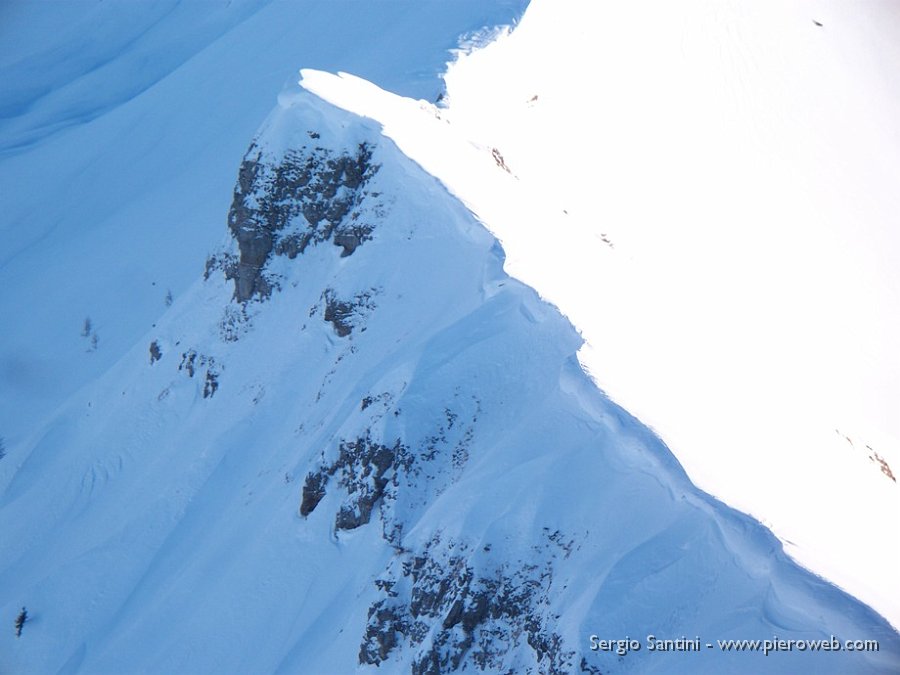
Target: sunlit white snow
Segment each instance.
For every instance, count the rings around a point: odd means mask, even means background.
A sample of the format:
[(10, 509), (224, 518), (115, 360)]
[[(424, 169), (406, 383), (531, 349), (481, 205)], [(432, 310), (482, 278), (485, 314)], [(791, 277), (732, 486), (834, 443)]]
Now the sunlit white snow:
[(838, 3), (591, 3), (534, 1), (518, 27), (484, 49), (463, 53), (447, 73), (448, 108), (399, 99), (349, 75), (303, 72), (303, 85), (343, 107), (379, 120), (399, 146), (458, 195), (504, 243), (508, 271), (536, 288), (572, 319), (588, 341), (579, 356), (601, 387), (664, 437), (698, 485), (770, 524), (799, 561), (855, 593), (900, 624), (900, 541), (896, 535), (900, 486), (882, 471), (881, 457), (896, 475), (900, 466), (900, 311), (900, 231), (895, 224), (900, 208), (900, 85), (890, 69), (900, 61), (900, 20), (888, 2), (852, 8)]

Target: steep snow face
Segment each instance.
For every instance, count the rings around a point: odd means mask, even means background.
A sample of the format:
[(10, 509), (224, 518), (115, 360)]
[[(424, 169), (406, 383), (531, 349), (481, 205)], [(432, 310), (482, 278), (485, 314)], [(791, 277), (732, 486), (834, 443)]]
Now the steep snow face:
[(451, 2), (334, 2), (330, 0), (104, 2), (100, 0), (33, 2), (14, 0), (0, 3), (0, 178), (5, 202), (0, 221), (0, 313), (5, 319), (0, 338), (0, 434), (9, 448), (25, 441), (66, 398), (114, 365), (166, 310), (169, 292), (176, 298), (194, 282), (204, 258), (220, 240), (223, 211), (231, 198), (235, 168), (283, 85), (294, 81), (301, 64), (330, 70), (347, 69), (402, 94), (434, 100), (444, 88), (439, 76), (460, 36), (514, 21), (524, 9), (525, 0), (455, 0)]
[(447, 76), (448, 96), (440, 109), (396, 98), (352, 77), (307, 73), (303, 83), (334, 103), (381, 121), (390, 137), (469, 206), (502, 242), (507, 253), (506, 270), (538, 290), (572, 320), (587, 340), (578, 357), (603, 389), (662, 436), (698, 485), (770, 525), (798, 560), (869, 602), (900, 627), (900, 541), (896, 535), (900, 503), (900, 310), (900, 237), (896, 222), (900, 207), (900, 86), (894, 72), (900, 60), (900, 26), (895, 3), (867, 3), (864, 9), (838, 2), (576, 2), (535, 0), (516, 30), (453, 63)]
[[(0, 466), (0, 615), (13, 617), (23, 603), (32, 617), (19, 638), (0, 630), (3, 667), (16, 672), (307, 672), (316, 673), (385, 672), (738, 672), (897, 672), (900, 640), (885, 621), (854, 599), (796, 566), (765, 528), (695, 489), (659, 439), (599, 391), (576, 362), (581, 338), (557, 310), (504, 272), (500, 245), (443, 186), (402, 154), (377, 126), (296, 89), (284, 93), (239, 166), (226, 244), (208, 259), (206, 279), (197, 281), (118, 363), (70, 400), (32, 442), (14, 449)], [(717, 639), (773, 639), (880, 640), (879, 652), (728, 652), (717, 648)], [(651, 653), (647, 637), (700, 639), (702, 653)], [(590, 649), (590, 635), (611, 639), (638, 638), (645, 646), (626, 655)]]

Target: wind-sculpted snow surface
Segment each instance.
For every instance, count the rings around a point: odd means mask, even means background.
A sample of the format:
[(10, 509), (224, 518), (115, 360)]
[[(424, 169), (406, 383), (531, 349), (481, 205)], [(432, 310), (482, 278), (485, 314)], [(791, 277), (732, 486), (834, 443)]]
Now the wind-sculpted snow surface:
[[(240, 167), (228, 238), (198, 281), (128, 355), (67, 405), (22, 454), (4, 459), (0, 498), (0, 615), (11, 619), (24, 603), (31, 617), (19, 638), (0, 630), (0, 669), (15, 672), (245, 673), (456, 672), (524, 673), (705, 672), (897, 672), (900, 639), (876, 613), (790, 562), (768, 530), (695, 489), (659, 439), (599, 392), (577, 363), (580, 337), (559, 311), (503, 272), (503, 254), (497, 242), (440, 184), (399, 152), (375, 125), (300, 91), (283, 96)], [(663, 639), (839, 639), (879, 640), (879, 652), (726, 652), (716, 649), (680, 653), (592, 651), (590, 637), (645, 639), (651, 634)]]
[[(119, 361), (167, 309), (166, 298), (179, 299), (195, 280), (198, 266), (221, 236), (221, 223), (234, 187), (235, 169), (284, 84), (295, 80), (298, 66), (351, 71), (404, 95), (434, 100), (443, 89), (442, 72), (461, 35), (484, 34), (485, 28), (514, 23), (524, 10), (527, 0), (454, 0), (450, 2), (367, 2), (351, 0), (256, 0), (120, 2), (93, 0), (30, 2), (0, 1), (0, 175), (5, 200), (0, 223), (0, 313), (5, 318), (0, 338), (0, 433), (11, 451), (21, 446), (67, 399)], [(94, 331), (85, 338), (79, 332), (88, 316)]]

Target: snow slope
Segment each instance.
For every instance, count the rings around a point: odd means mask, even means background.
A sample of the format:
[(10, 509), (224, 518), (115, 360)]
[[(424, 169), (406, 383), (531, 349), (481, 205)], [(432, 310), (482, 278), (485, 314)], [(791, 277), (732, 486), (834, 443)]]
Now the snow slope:
[[(332, 70), (349, 69), (402, 94), (433, 99), (443, 87), (439, 75), (461, 35), (513, 21), (525, 7), (521, 0), (456, 0), (452, 3), (382, 2), (353, 8), (323, 0), (259, 2), (104, 2), (89, 0), (38, 2), (3, 2), (0, 10), (0, 178), (6, 200), (0, 223), (0, 311), (6, 319), (0, 342), (0, 435), (10, 447), (24, 440), (66, 398), (118, 360), (165, 311), (167, 290), (177, 297), (196, 279), (204, 257), (220, 239), (222, 222), (234, 182), (234, 172), (247, 145), (284, 84), (293, 82), (300, 64)], [(91, 338), (79, 335), (88, 316), (99, 342), (91, 352)]]
[[(385, 3), (350, 17), (340, 4), (235, 4), (207, 16), (189, 4), (122, 17), (122, 5), (80, 5), (123, 24), (123, 41), (144, 47), (116, 51), (97, 88), (90, 58), (68, 97), (39, 98), (4, 127), (3, 179), (16, 187), (3, 227), (3, 316), (13, 318), (0, 341), (4, 377), (0, 410), (8, 454), (0, 462), (0, 613), (11, 621), (24, 604), (31, 614), (20, 638), (0, 630), (0, 670), (15, 672), (445, 672), (455, 670), (491, 672), (896, 672), (900, 659), (899, 635), (875, 611), (792, 562), (767, 528), (695, 488), (658, 436), (600, 392), (577, 360), (583, 338), (560, 312), (506, 272), (512, 264), (492, 234), (431, 173), (446, 178), (427, 162), (442, 157), (510, 200), (485, 200), (484, 222), (499, 204), (520, 215), (515, 182), (488, 145), (472, 145), (437, 108), (412, 98), (441, 91), (433, 69), (459, 34), (509, 17), (516, 5)], [(880, 641), (880, 652), (728, 652), (716, 640), (775, 638)], [(34, 82), (32, 42), (9, 37), (43, 31), (55, 19), (33, 18), (26, 4), (14, 6), (22, 32), (4, 28), (2, 59), (16, 65), (21, 101)], [(305, 90), (288, 85), (253, 141), (251, 117), (270, 107), (291, 60), (311, 67), (358, 72), (369, 80), (305, 73)], [(135, 88), (119, 79), (178, 34), (197, 36), (183, 63), (158, 63)], [(653, 653), (648, 636), (703, 639), (702, 653)], [(625, 655), (590, 651), (590, 636), (640, 639), (645, 647)], [(80, 26), (67, 16), (56, 34), (60, 55), (77, 51)], [(365, 119), (323, 100), (368, 106)], [(383, 34), (396, 41), (388, 56), (372, 37)], [(85, 315), (93, 318), (88, 336), (78, 336)], [(50, 67), (47, 82), (68, 76)]]
[(900, 18), (893, 3), (779, 2), (548, 2), (534, 1), (517, 29), (481, 50), (462, 55), (447, 73), (448, 98), (441, 109), (392, 96), (353, 77), (305, 72), (303, 84), (336, 104), (382, 122), (388, 136), (467, 204), (505, 245), (508, 272), (535, 288), (572, 320), (587, 340), (578, 357), (604, 390), (663, 437), (699, 486), (762, 520), (785, 542), (792, 557), (867, 601), (900, 626), (900, 483), (900, 363), (895, 345), (900, 344), (900, 231), (896, 219), (900, 209), (900, 85), (894, 73), (900, 60)]
[[(228, 222), (232, 237), (207, 261), (207, 278), (196, 281), (120, 361), (68, 401), (32, 443), (14, 450), (0, 467), (2, 616), (26, 604), (33, 616), (20, 639), (0, 632), (4, 667), (17, 672), (373, 672), (434, 673), (462, 669), (490, 672), (749, 671), (893, 672), (900, 661), (900, 638), (874, 611), (795, 565), (763, 526), (696, 490), (660, 440), (596, 389), (575, 358), (582, 339), (557, 310), (503, 271), (504, 256), (495, 239), (439, 184), (383, 137), (380, 128), (299, 89), (284, 93), (242, 161)], [(739, 653), (704, 647), (704, 653), (590, 652), (589, 636), (723, 639), (876, 639), (880, 652)], [(242, 287), (251, 297), (241, 304), (233, 296)], [(271, 249), (258, 265), (257, 246)]]

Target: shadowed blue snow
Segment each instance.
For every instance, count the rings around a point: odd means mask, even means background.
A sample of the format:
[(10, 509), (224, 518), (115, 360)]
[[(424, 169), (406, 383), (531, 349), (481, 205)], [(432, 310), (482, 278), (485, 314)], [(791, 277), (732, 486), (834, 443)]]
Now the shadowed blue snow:
[[(0, 435), (14, 445), (72, 392), (116, 361), (166, 308), (164, 301), (168, 289), (177, 297), (202, 271), (205, 255), (220, 240), (240, 158), (284, 83), (293, 83), (301, 66), (358, 73), (395, 91), (433, 100), (441, 90), (440, 74), (462, 35), (515, 21), (525, 8), (525, 0), (330, 2), (92, 2), (3, 2), (0, 13), (0, 178), (6, 199), (0, 221), (0, 313), (5, 319), (0, 342)], [(86, 317), (90, 317), (97, 337), (96, 349), (80, 334)]]

